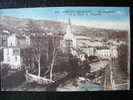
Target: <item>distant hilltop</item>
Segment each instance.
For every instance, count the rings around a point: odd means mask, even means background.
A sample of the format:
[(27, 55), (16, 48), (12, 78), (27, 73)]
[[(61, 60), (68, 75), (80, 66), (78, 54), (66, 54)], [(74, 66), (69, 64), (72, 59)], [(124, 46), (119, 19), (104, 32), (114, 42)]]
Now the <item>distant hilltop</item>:
[[(18, 18), (6, 16), (1, 16), (0, 19), (0, 34), (2, 30), (6, 30), (5, 29), (10, 31), (11, 32), (19, 34), (23, 34), (23, 33), (27, 34), (34, 33), (39, 34), (46, 33), (50, 32), (54, 34), (65, 34), (65, 30), (66, 30), (67, 23), (63, 22), (54, 21), (50, 20), (44, 20), (46, 19), (42, 20), (43, 19), (39, 20), (31, 19), (22, 18)], [(128, 39), (128, 31), (124, 30), (118, 30), (108, 29), (92, 28), (85, 26), (75, 25), (74, 26), (72, 22), (72, 30), (73, 34), (78, 35), (82, 35), (87, 36), (93, 38), (100, 37), (104, 37), (105, 40), (107, 40), (111, 39), (127, 41)]]

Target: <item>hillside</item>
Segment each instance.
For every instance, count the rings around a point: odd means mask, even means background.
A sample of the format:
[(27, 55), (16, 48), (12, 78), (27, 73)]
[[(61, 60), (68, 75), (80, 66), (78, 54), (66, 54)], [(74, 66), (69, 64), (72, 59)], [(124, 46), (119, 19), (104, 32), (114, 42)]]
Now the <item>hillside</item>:
[[(7, 29), (14, 33), (20, 34), (24, 33), (28, 34), (33, 33), (41, 34), (47, 32), (51, 32), (57, 34), (65, 34), (65, 31), (67, 23), (62, 22), (58, 22), (49, 20), (42, 20), (28, 19), (18, 18), (6, 16), (2, 17), (0, 17), (0, 31), (1, 33), (2, 29)], [(79, 35), (83, 35), (88, 36), (93, 38), (98, 37), (102, 37), (106, 40), (110, 39), (114, 39), (127, 41), (128, 32), (126, 31), (106, 29), (91, 28), (84, 26), (82, 26), (72, 25), (72, 30), (74, 34)]]

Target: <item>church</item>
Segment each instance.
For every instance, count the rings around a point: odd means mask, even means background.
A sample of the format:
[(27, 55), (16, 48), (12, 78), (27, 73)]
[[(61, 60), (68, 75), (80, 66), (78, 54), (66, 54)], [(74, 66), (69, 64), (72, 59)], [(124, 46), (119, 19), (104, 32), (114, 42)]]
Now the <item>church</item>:
[(65, 34), (61, 43), (61, 47), (63, 52), (69, 54), (67, 53), (72, 53), (72, 49), (75, 48), (76, 48), (76, 37), (73, 35), (72, 30), (71, 20), (69, 18), (68, 24), (66, 30), (66, 34)]
[[(80, 35), (79, 37), (79, 35), (75, 35), (73, 34), (71, 21), (69, 18), (68, 23), (66, 29), (66, 31), (62, 41), (61, 42), (61, 48), (63, 52), (64, 53), (68, 54), (72, 54), (73, 55), (81, 58), (82, 60), (82, 56), (84, 58), (83, 54), (87, 54), (89, 56), (97, 56), (97, 57), (105, 59), (116, 58), (118, 57), (118, 52), (116, 48), (108, 47), (108, 45), (104, 45), (104, 43), (100, 41), (90, 39), (92, 38), (90, 37)], [(77, 51), (80, 49), (82, 52)]]

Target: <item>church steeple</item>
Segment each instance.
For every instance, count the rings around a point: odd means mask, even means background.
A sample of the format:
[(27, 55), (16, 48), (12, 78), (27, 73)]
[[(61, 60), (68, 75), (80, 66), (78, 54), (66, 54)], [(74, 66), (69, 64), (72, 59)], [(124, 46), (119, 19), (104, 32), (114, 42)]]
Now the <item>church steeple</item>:
[(71, 19), (69, 18), (68, 24), (71, 26)]
[(65, 49), (63, 50), (66, 51), (68, 53), (72, 53), (72, 48), (76, 48), (76, 38), (72, 32), (72, 30), (71, 21), (69, 17), (68, 22), (66, 29), (66, 34), (64, 36), (64, 40), (63, 38), (64, 43), (63, 41)]
[(67, 28), (66, 29), (66, 33), (64, 38), (68, 40), (72, 40), (74, 37), (72, 33), (71, 22), (70, 18), (69, 17)]

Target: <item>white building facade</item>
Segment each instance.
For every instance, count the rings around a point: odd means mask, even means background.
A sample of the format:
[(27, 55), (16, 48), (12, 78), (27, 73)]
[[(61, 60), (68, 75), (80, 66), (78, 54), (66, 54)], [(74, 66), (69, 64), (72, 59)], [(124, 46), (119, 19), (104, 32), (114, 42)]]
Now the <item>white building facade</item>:
[[(75, 55), (81, 57), (79, 58), (85, 59), (84, 56), (84, 54), (82, 56), (82, 52), (86, 54), (89, 56), (96, 56), (102, 59), (106, 59), (117, 58), (118, 56), (118, 52), (117, 47), (115, 47), (107, 45), (106, 44), (105, 42), (97, 40), (92, 40), (90, 37), (86, 36), (74, 36), (73, 32), (72, 34), (72, 29), (71, 22), (70, 19), (66, 30), (66, 35), (65, 33), (64, 38), (62, 42), (62, 46), (64, 49), (62, 50), (72, 53), (75, 57)], [(77, 53), (77, 51), (73, 50), (73, 48), (78, 50), (79, 48), (82, 51), (81, 54)]]
[(7, 46), (27, 46), (25, 45), (29, 46), (30, 44), (30, 38), (29, 37), (24, 35), (25, 36), (18, 36), (15, 34), (13, 34), (9, 36), (7, 40)]
[(6, 48), (2, 49), (4, 50), (3, 54), (4, 52), (4, 59), (3, 63), (11, 65), (11, 69), (17, 69), (21, 67), (22, 61), (20, 54), (20, 48), (12, 48), (8, 47), (10, 48)]
[(23, 60), (21, 53), (22, 48), (24, 48), (30, 45), (30, 38), (23, 36), (19, 36), (19, 37), (15, 34), (10, 35), (7, 39), (7, 47), (3, 48), (3, 63), (5, 64), (9, 64), (11, 67), (11, 69), (20, 69), (22, 64)]
[(65, 33), (64, 37), (62, 41), (62, 44), (61, 44), (64, 52), (67, 53), (72, 53), (72, 51), (73, 53), (72, 48), (76, 48), (76, 39), (72, 32), (72, 27), (71, 29), (72, 25), (71, 27), (71, 22), (69, 18), (69, 22), (66, 29), (66, 35)]

